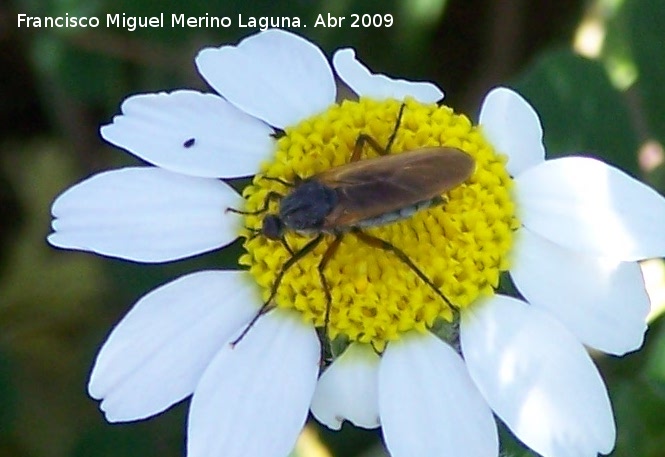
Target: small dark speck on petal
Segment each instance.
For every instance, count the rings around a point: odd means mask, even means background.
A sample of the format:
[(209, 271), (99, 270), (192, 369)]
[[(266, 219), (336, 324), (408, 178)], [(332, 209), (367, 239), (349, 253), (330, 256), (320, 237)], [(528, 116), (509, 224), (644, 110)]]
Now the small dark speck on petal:
[(188, 138), (183, 144), (183, 145), (185, 148), (189, 148), (193, 146), (195, 143), (195, 138)]

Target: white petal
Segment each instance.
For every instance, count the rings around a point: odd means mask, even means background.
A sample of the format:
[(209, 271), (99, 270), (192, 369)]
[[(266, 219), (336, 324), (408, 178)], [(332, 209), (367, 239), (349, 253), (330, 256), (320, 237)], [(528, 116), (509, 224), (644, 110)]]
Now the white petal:
[(445, 456), (490, 457), (498, 455), (498, 440), (496, 426), (491, 411), (473, 383), (460, 356), (449, 346), (430, 334), (411, 334), (396, 342), (391, 342), (383, 355), (379, 371), (379, 401), (382, 426), (387, 447), (392, 457), (421, 456)]
[(298, 314), (277, 310), (260, 317), (255, 325), (235, 347), (224, 346), (207, 369), (195, 391), (191, 404), (188, 427), (188, 457), (243, 457), (250, 456), (273, 457), (284, 457), (291, 451), (305, 422), (318, 375), (320, 351), (318, 339), (313, 327), (304, 324)]
[(311, 410), (314, 416), (322, 423), (332, 429), (339, 430), (343, 420), (347, 419), (357, 426), (368, 428), (379, 427), (378, 389), (378, 370), (380, 358), (370, 346), (359, 344), (352, 344), (345, 351), (323, 374), (319, 380), (312, 401)]
[(599, 373), (582, 345), (557, 321), (544, 312), (519, 300), (503, 296), (496, 296), (467, 311), (462, 315), (461, 336), (462, 351), (472, 378), (494, 411), (525, 444), (544, 457), (595, 457), (598, 452), (606, 454), (612, 450), (615, 440), (615, 427), (607, 392)]
[(646, 329), (646, 319), (650, 306), (639, 265), (635, 262), (622, 262), (607, 258), (591, 256), (574, 252), (561, 247), (525, 229), (520, 231), (517, 237), (511, 273), (517, 287), (530, 304), (545, 308), (555, 316), (586, 345), (611, 354), (621, 355), (641, 347)]
[(284, 128), (322, 111), (334, 102), (336, 90), (333, 74), (325, 56), (318, 47), (306, 40), (292, 33), (277, 29), (271, 29), (243, 39), (237, 46), (223, 46), (219, 48), (208, 48), (201, 51), (195, 60), (201, 74), (216, 91), (241, 110), (278, 128)]
[(526, 170), (545, 161), (545, 151), (543, 143), (543, 131), (538, 115), (531, 105), (517, 93), (505, 87), (499, 87), (488, 93), (482, 105), (479, 122), (486, 137), (498, 152), (508, 155), (509, 159), (507, 168), (511, 175), (517, 176)]
[(444, 94), (435, 84), (427, 82), (412, 82), (400, 79), (393, 79), (382, 74), (372, 74), (355, 56), (355, 50), (351, 48), (344, 48), (335, 52), (333, 59), (333, 65), (340, 78), (358, 95), (372, 97), (378, 99), (385, 99), (390, 98), (402, 100), (406, 97), (411, 97), (423, 103), (434, 103), (444, 98)]
[(145, 167), (119, 169), (98, 174), (68, 189), (55, 200), (52, 207), (54, 233), (48, 237), (49, 242), (57, 247), (86, 250), (109, 256), (144, 262), (158, 262), (174, 260), (194, 255), (227, 245), (238, 236), (238, 217), (224, 211), (229, 207), (239, 208), (242, 204), (242, 199), (230, 186), (216, 179), (197, 178), (176, 174), (158, 168)]
[(101, 407), (110, 422), (137, 420), (157, 414), (191, 394), (208, 364), (223, 345), (252, 319), (257, 312), (261, 302), (255, 286), (246, 272), (218, 271), (205, 271), (184, 276), (153, 291), (140, 299), (132, 309), (113, 330), (97, 356), (88, 387), (91, 397), (102, 400)]
[(551, 241), (576, 251), (628, 261), (665, 256), (665, 199), (652, 189), (617, 169), (595, 159), (580, 157), (567, 157), (545, 162), (525, 172), (516, 179), (516, 194), (521, 221), (526, 227)]
[(115, 116), (112, 123), (101, 128), (101, 134), (103, 138), (153, 164), (171, 171), (199, 177), (235, 177), (256, 174), (262, 161), (267, 160), (274, 151), (274, 139), (270, 136), (273, 131), (268, 125), (242, 112), (219, 96), (184, 90), (168, 93), (134, 95), (122, 103), (122, 115)]

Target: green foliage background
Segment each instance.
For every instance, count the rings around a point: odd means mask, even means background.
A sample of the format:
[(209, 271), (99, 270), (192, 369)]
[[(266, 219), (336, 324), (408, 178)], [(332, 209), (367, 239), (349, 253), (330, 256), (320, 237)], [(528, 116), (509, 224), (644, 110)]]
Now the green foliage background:
[[(493, 86), (504, 83), (521, 91), (541, 113), (549, 156), (581, 153), (596, 156), (625, 170), (665, 193), (664, 165), (652, 167), (638, 151), (649, 140), (656, 147), (665, 143), (665, 6), (661, 0), (563, 0), (559, 2), (515, 0), (403, 0), (334, 2), (310, 0), (255, 3), (236, 0), (162, 1), (159, 5), (147, 0), (12, 0), (0, 4), (0, 313), (0, 457), (162, 457), (183, 456), (186, 402), (147, 422), (109, 426), (86, 393), (87, 376), (97, 350), (112, 326), (143, 293), (183, 273), (206, 267), (232, 266), (240, 247), (166, 265), (140, 265), (50, 248), (44, 240), (49, 231), (49, 204), (61, 190), (100, 170), (135, 163), (136, 159), (105, 144), (98, 136), (98, 125), (109, 121), (127, 95), (186, 87), (208, 90), (194, 69), (193, 58), (200, 47), (233, 42), (256, 30), (187, 28), (136, 29), (41, 29), (17, 27), (17, 13), (33, 16), (99, 16), (115, 13), (137, 16), (178, 13), (190, 16), (210, 15), (237, 16), (297, 16), (309, 27), (296, 30), (320, 45), (329, 56), (338, 47), (351, 45), (373, 70), (404, 78), (436, 81), (447, 92), (447, 103), (475, 119), (484, 93)], [(620, 358), (596, 357), (613, 399), (619, 434), (614, 456), (661, 457), (665, 443), (665, 331), (660, 320), (652, 322), (643, 351)], [(379, 434), (346, 426), (337, 434), (312, 423), (324, 445), (336, 456), (384, 456)], [(577, 27), (592, 18), (606, 30), (603, 52), (593, 60), (576, 54), (571, 46)], [(396, 23), (390, 28), (349, 28), (351, 13), (391, 13)], [(502, 448), (506, 456), (533, 455), (502, 429)], [(336, 28), (312, 27), (318, 14), (348, 17), (344, 26)], [(302, 447), (297, 455), (319, 455)]]

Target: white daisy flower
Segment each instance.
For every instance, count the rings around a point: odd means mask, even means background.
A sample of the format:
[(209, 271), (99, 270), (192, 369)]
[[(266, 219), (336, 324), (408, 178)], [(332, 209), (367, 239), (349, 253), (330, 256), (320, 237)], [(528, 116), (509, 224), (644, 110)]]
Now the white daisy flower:
[[(438, 102), (444, 94), (433, 84), (408, 82), (370, 73), (347, 48), (334, 53), (334, 69), (360, 100), (337, 103), (333, 72), (322, 52), (312, 43), (282, 30), (267, 30), (231, 46), (203, 50), (195, 59), (200, 73), (219, 95), (186, 90), (129, 97), (122, 105), (122, 114), (100, 130), (103, 138), (152, 164), (100, 173), (64, 192), (54, 203), (51, 244), (141, 262), (167, 262), (219, 248), (243, 235), (246, 253), (238, 260), (248, 271), (203, 271), (182, 277), (145, 295), (113, 330), (98, 355), (88, 387), (111, 422), (149, 418), (191, 395), (187, 447), (189, 457), (287, 456), (310, 411), (324, 424), (337, 429), (345, 419), (366, 429), (380, 426), (391, 456), (431, 455), (498, 456), (495, 413), (524, 444), (545, 457), (609, 454), (615, 443), (615, 426), (606, 388), (584, 345), (618, 356), (641, 347), (649, 304), (636, 261), (665, 254), (665, 198), (619, 170), (591, 158), (570, 157), (546, 161), (539, 118), (528, 102), (506, 87), (492, 90), (483, 103), (478, 126)], [(327, 236), (286, 271), (283, 265), (315, 237), (287, 232), (283, 240), (268, 239), (261, 231), (265, 215), (278, 213), (279, 199), (271, 198), (268, 211), (243, 216), (226, 209), (258, 212), (271, 192), (287, 194), (295, 181), (348, 162), (360, 134), (368, 134), (383, 148), (394, 134), (391, 153), (441, 146), (459, 149), (474, 159), (475, 170), (464, 183), (447, 192), (440, 203), (395, 222), (362, 230), (400, 249), (422, 276), (394, 252), (366, 243), (352, 232), (344, 235), (334, 254), (325, 259), (322, 278), (318, 270), (334, 236)], [(347, 342), (345, 351), (320, 375), (321, 346), (316, 328), (328, 339)], [(508, 270), (525, 301), (496, 293), (501, 273)], [(257, 175), (241, 197), (219, 178)], [(268, 298), (272, 307), (234, 344)], [(363, 158), (377, 153), (366, 146)]]

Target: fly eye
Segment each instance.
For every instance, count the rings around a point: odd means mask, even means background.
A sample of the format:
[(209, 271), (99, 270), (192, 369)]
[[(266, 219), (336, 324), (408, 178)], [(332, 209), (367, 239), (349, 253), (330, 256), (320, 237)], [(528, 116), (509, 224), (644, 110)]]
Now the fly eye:
[(281, 239), (283, 232), (283, 224), (281, 220), (278, 216), (274, 215), (267, 215), (263, 220), (262, 231), (263, 235), (270, 239), (277, 240)]

